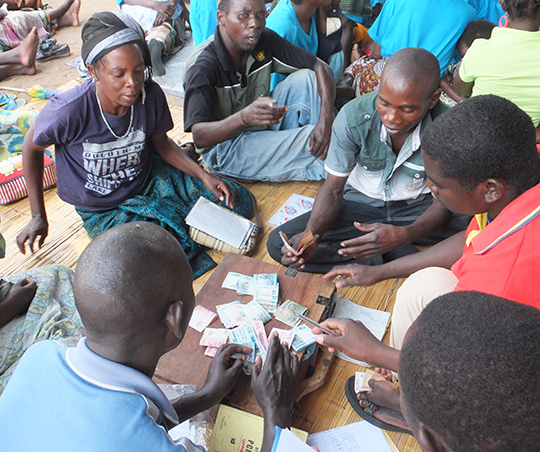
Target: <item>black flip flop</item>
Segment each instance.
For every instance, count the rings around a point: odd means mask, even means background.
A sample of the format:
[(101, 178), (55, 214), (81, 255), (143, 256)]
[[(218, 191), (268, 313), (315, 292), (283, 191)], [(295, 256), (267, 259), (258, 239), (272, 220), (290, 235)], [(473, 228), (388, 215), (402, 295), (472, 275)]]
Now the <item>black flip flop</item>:
[(366, 410), (360, 406), (355, 389), (355, 376), (352, 376), (346, 381), (345, 388), (346, 397), (353, 409), (366, 421), (377, 427), (385, 430), (408, 434), (412, 436), (413, 435), (410, 430), (398, 427), (387, 423), (375, 417), (373, 414), (378, 406), (372, 403), (368, 405), (369, 410)]

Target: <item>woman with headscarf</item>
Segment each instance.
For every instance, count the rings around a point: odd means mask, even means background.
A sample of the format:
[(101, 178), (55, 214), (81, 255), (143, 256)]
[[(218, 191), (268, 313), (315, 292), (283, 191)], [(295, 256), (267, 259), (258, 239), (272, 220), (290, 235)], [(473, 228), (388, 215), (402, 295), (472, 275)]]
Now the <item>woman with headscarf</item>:
[(216, 264), (189, 236), (185, 218), (200, 196), (230, 207), (244, 217), (252, 214), (252, 202), (248, 192), (240, 185), (226, 182), (206, 172), (173, 142), (166, 134), (174, 126), (164, 93), (145, 73), (151, 65), (143, 30), (131, 17), (119, 12), (103, 12), (92, 15), (82, 29), (82, 58), (92, 78), (72, 89), (53, 97), (50, 102), (40, 113), (33, 127), (28, 131), (23, 146), (23, 163), (33, 218), (16, 239), (23, 254), (27, 240), (31, 251), (37, 237), (40, 248), (49, 232), (42, 189), (44, 149), (54, 143), (55, 149), (59, 197), (74, 206), (83, 220), (85, 228), (92, 238), (115, 225), (136, 221), (149, 221), (164, 227), (178, 239), (187, 255), (196, 279)]

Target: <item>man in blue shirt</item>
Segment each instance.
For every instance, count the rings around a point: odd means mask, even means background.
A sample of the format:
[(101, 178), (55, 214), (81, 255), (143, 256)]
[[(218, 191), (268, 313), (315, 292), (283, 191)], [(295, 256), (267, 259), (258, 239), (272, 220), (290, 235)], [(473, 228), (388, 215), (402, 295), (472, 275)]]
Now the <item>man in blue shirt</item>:
[[(144, 222), (133, 222), (113, 228), (100, 235), (85, 249), (78, 262), (74, 286), (75, 300), (87, 334), (75, 348), (67, 349), (52, 341), (43, 341), (31, 347), (21, 360), (0, 400), (0, 424), (2, 428), (2, 449), (12, 451), (149, 451), (201, 452), (188, 439), (172, 440), (168, 433), (169, 428), (220, 402), (232, 389), (244, 363), (243, 356), (231, 365), (231, 356), (235, 353), (250, 353), (251, 349), (235, 344), (221, 346), (211, 363), (205, 384), (199, 391), (185, 396), (171, 404), (151, 378), (160, 357), (180, 344), (186, 331), (195, 303), (190, 266), (181, 246), (168, 232), (156, 225)], [(265, 365), (261, 368), (260, 360), (252, 369), (252, 387), (264, 414), (265, 434), (261, 451), (269, 452), (273, 441), (274, 426), (289, 427), (291, 419), (290, 409), (295, 393), (298, 361), (273, 337)]]
[(441, 78), (451, 61), (456, 49), (456, 44), (468, 23), (476, 19), (475, 9), (463, 0), (387, 0), (377, 19), (369, 30), (369, 35), (376, 44), (373, 54), (375, 58), (379, 57), (390, 56), (399, 50), (408, 47), (418, 47), (426, 49), (435, 55), (439, 61)]

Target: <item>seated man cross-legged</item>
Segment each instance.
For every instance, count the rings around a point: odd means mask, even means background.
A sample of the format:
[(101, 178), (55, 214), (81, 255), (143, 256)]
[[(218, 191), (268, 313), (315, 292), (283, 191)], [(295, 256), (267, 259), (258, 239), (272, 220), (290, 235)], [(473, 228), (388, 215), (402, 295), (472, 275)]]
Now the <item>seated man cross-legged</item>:
[[(74, 285), (75, 302), (86, 331), (86, 338), (82, 338), (76, 348), (66, 348), (53, 341), (44, 341), (34, 345), (25, 353), (0, 399), (0, 424), (2, 428), (2, 450), (23, 452), (41, 451), (45, 452), (156, 451), (201, 452), (202, 448), (195, 446), (186, 437), (174, 442), (167, 432), (171, 427), (218, 403), (232, 390), (242, 369), (245, 356), (232, 363), (231, 356), (235, 353), (250, 353), (251, 349), (235, 344), (223, 344), (211, 362), (205, 384), (196, 392), (182, 397), (171, 404), (157, 385), (151, 380), (160, 357), (180, 344), (186, 332), (195, 304), (190, 265), (178, 241), (163, 228), (148, 222), (133, 222), (112, 228), (100, 235), (89, 244), (78, 261)], [(292, 405), (295, 394), (299, 367), (297, 358), (275, 336), (271, 340), (268, 354), (262, 369), (260, 357), (252, 369), (252, 388), (264, 414), (264, 438), (261, 452), (270, 452), (275, 426), (290, 427)]]
[[(399, 51), (390, 58), (382, 76), (380, 90), (353, 100), (342, 109), (334, 122), (329, 153), (325, 165), (328, 176), (316, 198), (312, 212), (288, 222), (272, 232), (268, 241), (268, 251), (275, 260), (311, 272), (327, 272), (337, 263), (354, 262), (376, 265), (418, 251), (411, 243), (434, 244), (466, 228), (466, 219), (453, 214), (430, 196), (420, 149), (422, 137), (434, 119), (448, 110), (439, 100), (439, 66), (436, 58), (428, 51), (418, 48), (408, 48)], [(294, 256), (283, 245), (279, 232), (285, 233), (296, 247), (307, 232), (320, 236), (314, 245), (307, 248), (301, 256)]]
[[(328, 336), (317, 338), (321, 343), (353, 353), (355, 358), (395, 372), (399, 370), (400, 350), (411, 325), (423, 310), (435, 297), (451, 292), (474, 290), (505, 298), (540, 309), (540, 287), (537, 246), (540, 234), (540, 156), (537, 151), (534, 126), (529, 116), (510, 101), (497, 96), (476, 96), (461, 103), (432, 125), (423, 140), (422, 151), (431, 189), (439, 201), (453, 211), (475, 216), (466, 230), (422, 252), (376, 267), (358, 265), (338, 266), (323, 278), (331, 282), (337, 275), (344, 276), (335, 285), (342, 287), (353, 285), (366, 286), (388, 278), (408, 277), (397, 293), (393, 314), (389, 347), (378, 340), (361, 324), (345, 320), (327, 321), (326, 326), (337, 329), (349, 335), (349, 345), (340, 343), (341, 339)], [(405, 427), (399, 402), (399, 390), (388, 381), (376, 383), (373, 390), (360, 403), (364, 408), (371, 403), (377, 405), (366, 418), (386, 421), (390, 424)]]
[[(266, 10), (263, 0), (222, 0), (218, 7), (218, 23), (213, 41), (203, 50), (187, 72), (185, 84), (184, 117), (184, 131), (193, 133), (193, 139), (206, 165), (214, 173), (246, 180), (284, 181), (291, 180), (322, 180), (326, 174), (322, 160), (326, 158), (331, 132), (333, 117), (334, 88), (328, 66), (312, 54), (290, 43), (265, 27)], [(271, 73), (292, 74), (270, 93)]]

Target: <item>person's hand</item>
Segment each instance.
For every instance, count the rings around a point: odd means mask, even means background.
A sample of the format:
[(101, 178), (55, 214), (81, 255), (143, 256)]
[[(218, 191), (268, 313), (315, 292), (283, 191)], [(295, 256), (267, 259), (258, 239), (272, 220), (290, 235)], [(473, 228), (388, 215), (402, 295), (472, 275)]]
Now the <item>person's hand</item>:
[(167, 20), (169, 19), (169, 18), (165, 16), (158, 13), (154, 22), (154, 27), (157, 27), (161, 25)]
[(354, 221), (354, 226), (360, 231), (365, 232), (365, 234), (356, 238), (345, 241), (340, 244), (343, 248), (338, 251), (339, 255), (348, 256), (352, 256), (358, 259), (367, 259), (381, 255), (398, 247), (407, 244), (405, 228), (382, 223), (362, 224)]
[(261, 357), (257, 357), (256, 365), (252, 367), (251, 384), (255, 397), (265, 416), (269, 418), (278, 425), (282, 427), (289, 426), (284, 424), (290, 422), (291, 410), (292, 405), (295, 398), (298, 378), (299, 366), (298, 357), (290, 351), (287, 345), (282, 345), (275, 334), (270, 340), (269, 347), (266, 359), (263, 366)]
[[(305, 264), (313, 255), (316, 251), (318, 246), (318, 239), (313, 244), (306, 248), (302, 254), (296, 257), (284, 244), (282, 247), (281, 251), (283, 255), (281, 262), (284, 266), (289, 266), (301, 270), (305, 269)], [(304, 231), (304, 232), (297, 234), (293, 236), (289, 239), (289, 243), (293, 248), (297, 249), (302, 239), (309, 231)]]
[(336, 266), (323, 276), (323, 281), (331, 282), (338, 278), (335, 282), (336, 288), (340, 289), (341, 288), (351, 286), (367, 287), (375, 284), (383, 279), (380, 265), (370, 266), (358, 264), (347, 264), (349, 265)]
[(218, 403), (233, 389), (238, 377), (242, 371), (243, 366), (245, 362), (245, 356), (238, 358), (233, 364), (231, 356), (236, 353), (247, 354), (251, 353), (253, 349), (236, 344), (229, 343), (220, 346), (216, 354), (211, 361), (203, 388), (201, 390), (208, 394)]
[(326, 334), (319, 334), (324, 332), (319, 327), (314, 327), (312, 332), (317, 335), (316, 341), (321, 345), (325, 346), (332, 352), (336, 349), (341, 351), (351, 358), (370, 363), (376, 355), (378, 347), (382, 344), (361, 322), (350, 319), (338, 319), (330, 318), (321, 323), (321, 325), (334, 331), (338, 336), (333, 336)]
[(242, 120), (246, 126), (269, 126), (277, 124), (281, 121), (283, 117), (288, 110), (287, 106), (276, 106), (277, 101), (269, 97), (260, 97), (243, 109), (240, 113)]
[(328, 151), (331, 137), (332, 123), (330, 122), (323, 122), (319, 121), (314, 127), (310, 135), (309, 152), (315, 157), (325, 160), (327, 156)]
[(32, 218), (30, 222), (17, 237), (17, 244), (22, 254), (25, 254), (25, 247), (27, 241), (31, 252), (34, 253), (34, 243), (37, 237), (40, 236), (38, 243), (38, 248), (41, 248), (48, 234), (48, 223), (46, 219), (40, 216)]
[(206, 175), (201, 179), (207, 190), (208, 190), (212, 193), (221, 201), (225, 200), (226, 205), (230, 208), (234, 210), (234, 192), (230, 188), (227, 182), (213, 175), (206, 173)]
[(24, 278), (17, 282), (11, 285), (4, 299), (0, 304), (0, 327), (4, 326), (16, 317), (25, 313), (26, 313), (35, 295), (37, 288), (37, 282)]
[(175, 11), (175, 6), (172, 4), (168, 2), (161, 1), (158, 1), (154, 2), (154, 7), (153, 9), (157, 11), (158, 15), (159, 17), (159, 15), (163, 16), (166, 20), (171, 18)]

